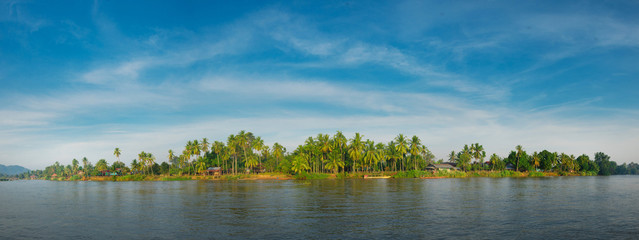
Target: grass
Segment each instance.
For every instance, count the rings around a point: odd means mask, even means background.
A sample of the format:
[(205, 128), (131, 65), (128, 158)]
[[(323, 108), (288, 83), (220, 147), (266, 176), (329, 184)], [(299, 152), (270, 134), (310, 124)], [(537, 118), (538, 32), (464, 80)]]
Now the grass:
[(326, 179), (330, 176), (329, 174), (321, 173), (304, 173), (304, 172), (297, 175), (295, 175), (295, 179), (300, 180), (321, 179)]

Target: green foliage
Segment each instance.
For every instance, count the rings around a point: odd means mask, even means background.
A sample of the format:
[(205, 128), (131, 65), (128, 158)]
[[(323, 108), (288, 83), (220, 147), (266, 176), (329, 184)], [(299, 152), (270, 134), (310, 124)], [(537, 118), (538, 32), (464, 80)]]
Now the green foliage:
[(321, 179), (326, 179), (330, 176), (329, 174), (319, 173), (309, 173), (303, 172), (296, 175), (295, 174), (295, 179), (300, 180)]
[(83, 178), (78, 175), (73, 175), (70, 179), (70, 181), (77, 181), (82, 179)]
[(531, 177), (543, 177), (546, 175), (542, 172), (530, 171), (532, 172), (529, 172), (528, 176)]

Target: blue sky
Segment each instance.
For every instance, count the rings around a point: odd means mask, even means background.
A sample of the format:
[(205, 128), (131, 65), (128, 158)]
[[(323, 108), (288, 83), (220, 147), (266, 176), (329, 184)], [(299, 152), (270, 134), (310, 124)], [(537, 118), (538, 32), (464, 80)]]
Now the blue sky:
[(225, 140), (228, 135), (244, 129), (264, 138), (269, 145), (277, 141), (292, 150), (309, 136), (341, 130), (350, 138), (356, 131), (373, 140), (387, 142), (398, 134), (418, 135), (437, 158), (445, 158), (450, 151), (475, 142), (483, 144), (487, 152), (504, 156), (519, 143), (529, 152), (547, 150), (579, 155), (603, 151), (619, 163), (637, 161), (635, 150), (639, 137), (639, 2), (629, 1), (314, 1), (235, 1), (229, 2), (135, 1), (1, 1), (0, 10), (0, 163), (40, 169), (56, 161), (67, 165), (74, 158), (88, 157), (94, 163), (102, 157), (113, 163), (113, 148), (123, 149), (121, 159), (127, 164), (142, 151), (152, 152), (163, 162), (168, 149), (181, 150), (188, 139)]

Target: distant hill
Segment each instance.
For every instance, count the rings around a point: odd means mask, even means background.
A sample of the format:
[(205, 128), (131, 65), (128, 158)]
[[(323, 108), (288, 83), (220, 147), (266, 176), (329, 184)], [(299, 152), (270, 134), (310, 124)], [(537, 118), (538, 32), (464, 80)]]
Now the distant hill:
[(30, 170), (21, 166), (13, 165), (7, 166), (0, 164), (0, 172), (1, 174), (10, 175), (14, 175), (19, 174), (30, 171)]

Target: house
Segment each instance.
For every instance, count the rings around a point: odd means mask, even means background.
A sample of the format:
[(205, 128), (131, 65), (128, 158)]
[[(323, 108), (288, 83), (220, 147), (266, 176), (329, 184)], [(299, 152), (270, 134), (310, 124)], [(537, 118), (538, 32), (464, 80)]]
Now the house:
[(505, 170), (515, 171), (516, 170), (516, 166), (515, 165), (511, 163), (507, 163), (505, 167)]
[(209, 167), (206, 171), (205, 169), (205, 174), (208, 175), (220, 175), (221, 171), (221, 168), (219, 167)]
[(450, 171), (459, 170), (459, 168), (457, 168), (455, 163), (443, 163), (439, 164), (431, 164), (426, 167), (426, 170), (437, 171)]
[(59, 176), (55, 173), (51, 175), (51, 177), (55, 177)]

